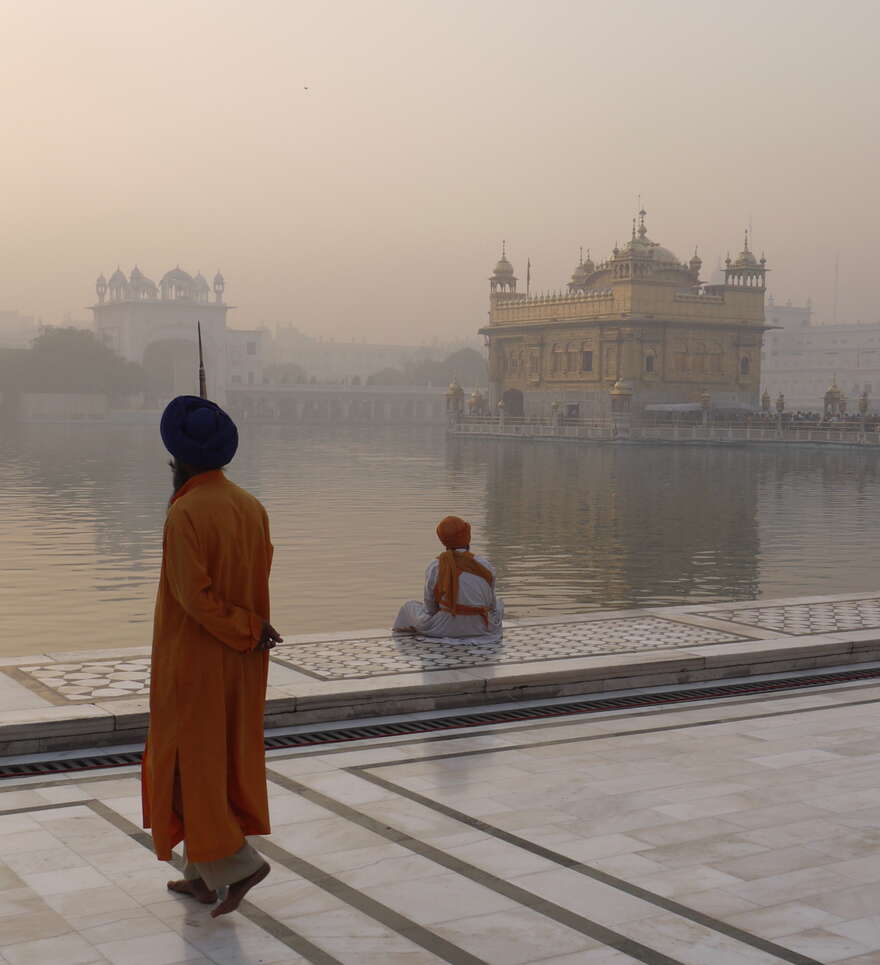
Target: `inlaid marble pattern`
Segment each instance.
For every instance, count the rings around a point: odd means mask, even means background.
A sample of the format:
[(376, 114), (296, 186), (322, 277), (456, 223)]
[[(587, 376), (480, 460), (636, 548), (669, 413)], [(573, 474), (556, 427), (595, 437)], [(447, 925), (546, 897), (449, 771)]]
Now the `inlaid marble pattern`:
[(279, 646), (273, 652), (273, 658), (286, 665), (320, 679), (333, 680), (494, 665), (512, 664), (661, 649), (682, 648), (741, 641), (748, 638), (727, 632), (652, 616), (513, 628), (506, 630), (503, 641), (497, 644), (447, 643), (416, 636), (395, 636)]
[[(300, 643), (280, 646), (271, 653), (273, 662), (321, 680), (363, 679), (369, 677), (474, 667), (548, 661), (616, 653), (639, 652), (737, 642), (749, 638), (726, 631), (651, 616), (510, 628), (501, 643), (485, 645), (473, 643), (446, 643), (422, 637), (394, 636)], [(149, 691), (149, 656), (119, 657), (63, 661), (0, 668), (25, 686), (55, 704), (81, 703), (147, 695)]]
[(777, 631), (791, 635), (810, 635), (880, 628), (880, 596), (858, 600), (780, 605), (772, 605), (740, 607), (693, 614), (748, 626)]
[(148, 695), (149, 691), (150, 656), (139, 657), (94, 659), (80, 662), (73, 661), (34, 665), (23, 665), (17, 668), (17, 677), (27, 685), (33, 683), (51, 699), (56, 696), (63, 702), (85, 702), (105, 699)]

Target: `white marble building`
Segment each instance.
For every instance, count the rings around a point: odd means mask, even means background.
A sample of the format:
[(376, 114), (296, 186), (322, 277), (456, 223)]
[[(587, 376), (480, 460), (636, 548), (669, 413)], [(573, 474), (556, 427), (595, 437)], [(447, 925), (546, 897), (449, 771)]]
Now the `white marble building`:
[(763, 346), (762, 369), (763, 386), (775, 400), (780, 392), (785, 395), (787, 409), (822, 410), (824, 394), (834, 379), (847, 398), (850, 411), (856, 411), (858, 398), (866, 389), (871, 400), (880, 396), (880, 323), (856, 324), (814, 324), (812, 317), (812, 308), (809, 300), (803, 306), (776, 303), (770, 295), (766, 307), (766, 322), (778, 327), (766, 333)]
[(97, 302), (90, 307), (94, 314), (96, 331), (103, 340), (127, 360), (143, 365), (167, 395), (196, 392), (197, 324), (201, 325), (209, 395), (221, 402), (230, 386), (261, 384), (266, 330), (235, 330), (227, 325), (227, 312), (234, 307), (224, 302), (225, 280), (218, 270), (211, 285), (200, 271), (194, 277), (178, 266), (163, 275), (158, 285), (134, 266), (128, 278), (118, 266), (107, 281), (102, 273), (96, 281)]

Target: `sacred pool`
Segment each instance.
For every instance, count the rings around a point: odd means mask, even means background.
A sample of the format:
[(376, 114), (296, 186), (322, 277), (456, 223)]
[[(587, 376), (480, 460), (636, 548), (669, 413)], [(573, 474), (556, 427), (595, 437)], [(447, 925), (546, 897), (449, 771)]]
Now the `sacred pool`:
[[(473, 522), (476, 549), (495, 563), (509, 618), (579, 613), (591, 610), (857, 592), (875, 589), (880, 531), (878, 456), (872, 452), (810, 448), (633, 447), (587, 446), (447, 437), (444, 428), (246, 427), (230, 476), (264, 500), (270, 515), (276, 552), (273, 586), (273, 622), (282, 633), (297, 634), (388, 627), (402, 601), (421, 593), (424, 567), (439, 550), (432, 528), (446, 513), (460, 514)], [(146, 426), (24, 425), (5, 429), (0, 442), (0, 533), (3, 549), (0, 606), (3, 655), (148, 645), (170, 474), (157, 429)]]

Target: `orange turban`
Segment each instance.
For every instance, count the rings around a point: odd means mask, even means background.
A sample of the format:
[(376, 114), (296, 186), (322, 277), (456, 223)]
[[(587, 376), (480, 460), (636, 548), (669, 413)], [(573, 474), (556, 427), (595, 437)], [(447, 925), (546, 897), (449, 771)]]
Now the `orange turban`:
[(446, 547), (452, 549), (463, 548), (470, 545), (471, 537), (471, 525), (457, 516), (447, 516), (438, 524), (436, 532), (439, 539)]

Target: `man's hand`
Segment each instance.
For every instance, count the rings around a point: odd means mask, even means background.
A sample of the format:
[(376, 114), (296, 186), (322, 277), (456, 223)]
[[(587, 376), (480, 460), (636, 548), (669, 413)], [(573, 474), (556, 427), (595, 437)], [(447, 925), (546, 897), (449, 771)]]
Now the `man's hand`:
[(283, 639), (268, 621), (264, 621), (260, 640), (254, 649), (257, 651), (267, 651), (273, 649), (278, 643), (282, 643)]

